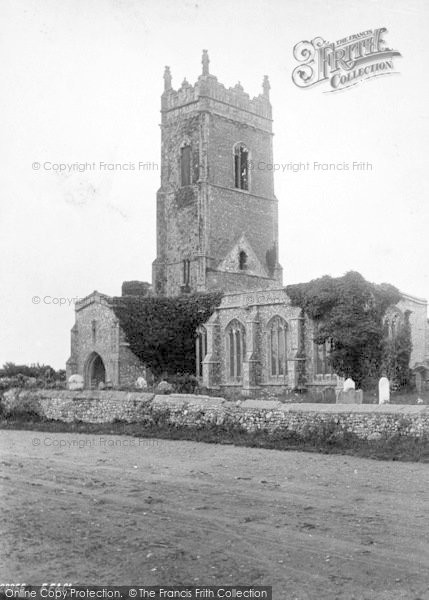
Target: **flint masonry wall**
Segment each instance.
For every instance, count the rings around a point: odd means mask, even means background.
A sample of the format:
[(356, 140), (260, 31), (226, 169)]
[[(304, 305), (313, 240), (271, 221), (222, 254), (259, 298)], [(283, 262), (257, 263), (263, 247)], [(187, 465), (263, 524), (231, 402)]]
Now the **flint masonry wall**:
[[(185, 80), (177, 91), (171, 87), (171, 74), (167, 70), (164, 77), (165, 86), (161, 99), (161, 186), (157, 196), (157, 257), (153, 264), (153, 274), (156, 294), (178, 295), (183, 284), (183, 260), (190, 260), (189, 286), (192, 290), (223, 289), (245, 289), (242, 277), (230, 279), (216, 273), (221, 262), (244, 234), (258, 260), (258, 264), (268, 268), (267, 255), (276, 251), (278, 239), (278, 208), (274, 190), (272, 140), (272, 113), (269, 98), (269, 82), (264, 80), (263, 93), (252, 99), (240, 85), (227, 89), (213, 75), (209, 75), (207, 65), (195, 85), (191, 85)], [(234, 149), (238, 143), (245, 145), (249, 151), (248, 190), (236, 189)], [(256, 274), (248, 281), (249, 287), (270, 287), (275, 278), (263, 268), (258, 284)], [(190, 146), (191, 158), (189, 177), (182, 181), (181, 149)], [(221, 268), (221, 273), (230, 269)]]
[(203, 427), (207, 425), (240, 425), (249, 432), (265, 430), (269, 432), (289, 431), (308, 434), (309, 428), (317, 427), (323, 422), (334, 422), (341, 428), (354, 433), (361, 439), (375, 439), (396, 434), (416, 438), (429, 433), (429, 406), (387, 405), (356, 405), (284, 404), (274, 401), (245, 400), (238, 403), (228, 402), (222, 398), (176, 394), (159, 396), (149, 393), (110, 391), (86, 391), (80, 392), (41, 390), (34, 391), (13, 389), (4, 393), (1, 402), (2, 408), (6, 415), (18, 407), (30, 409), (47, 419), (67, 422), (80, 421), (90, 423), (110, 423), (117, 421), (154, 424), (160, 419), (182, 428)]
[(139, 359), (131, 351), (124, 332), (112, 308), (110, 298), (95, 292), (79, 302), (76, 307), (76, 321), (71, 331), (71, 355), (67, 363), (67, 378), (74, 374), (81, 374), (84, 378), (86, 387), (90, 387), (88, 362), (94, 353), (98, 354), (103, 361), (106, 371), (106, 381), (110, 381), (115, 386), (133, 385), (139, 376), (146, 376), (146, 369)]

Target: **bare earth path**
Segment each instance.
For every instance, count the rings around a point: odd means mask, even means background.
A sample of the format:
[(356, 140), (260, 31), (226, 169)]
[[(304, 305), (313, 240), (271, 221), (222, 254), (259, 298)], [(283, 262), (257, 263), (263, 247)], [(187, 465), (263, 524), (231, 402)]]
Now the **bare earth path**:
[[(0, 486), (1, 580), (37, 584), (45, 582), (68, 582), (86, 584), (160, 585), (191, 584), (273, 585), (274, 599), (331, 600), (338, 599), (423, 600), (429, 598), (429, 464), (379, 462), (351, 457), (243, 448), (181, 441), (148, 440), (126, 437), (2, 430), (0, 434)], [(93, 444), (59, 448), (60, 440), (65, 444)]]

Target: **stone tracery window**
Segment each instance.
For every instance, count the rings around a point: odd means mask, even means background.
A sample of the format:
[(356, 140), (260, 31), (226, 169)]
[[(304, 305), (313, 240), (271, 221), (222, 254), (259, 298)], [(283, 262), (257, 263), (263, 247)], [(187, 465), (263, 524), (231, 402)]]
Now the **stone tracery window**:
[(392, 319), (391, 321), (390, 334), (393, 339), (396, 338), (398, 331), (398, 322), (399, 320), (397, 315), (395, 315)]
[(236, 318), (230, 322), (225, 331), (226, 350), (227, 362), (227, 369), (228, 377), (231, 381), (240, 382), (242, 378), (243, 368), (243, 362), (245, 354), (245, 328)]
[(271, 378), (284, 378), (287, 374), (287, 324), (285, 320), (279, 316), (275, 316), (270, 321), (268, 325), (268, 346), (269, 368), (269, 373)]
[(246, 146), (241, 143), (237, 143), (234, 148), (234, 171), (235, 187), (239, 189), (245, 190), (249, 190), (249, 152)]
[(385, 337), (393, 341), (397, 336), (399, 332), (401, 326), (404, 320), (403, 315), (401, 311), (395, 307), (388, 308), (388, 310), (383, 322), (383, 329)]
[(322, 344), (314, 344), (315, 364), (315, 375), (332, 375), (334, 374), (332, 366), (329, 359), (329, 355), (333, 348), (333, 339), (328, 339)]

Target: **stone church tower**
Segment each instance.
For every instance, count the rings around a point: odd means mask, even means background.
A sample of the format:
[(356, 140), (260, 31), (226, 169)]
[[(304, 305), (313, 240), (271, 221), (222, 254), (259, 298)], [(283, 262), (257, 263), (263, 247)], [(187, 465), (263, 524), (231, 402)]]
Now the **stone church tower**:
[(226, 89), (209, 70), (208, 52), (203, 50), (202, 73), (193, 87), (185, 80), (177, 91), (172, 88), (170, 69), (166, 67), (164, 75), (164, 89), (161, 102), (161, 186), (157, 195), (157, 257), (153, 264), (153, 283), (155, 294), (171, 296), (189, 292), (218, 289), (233, 291), (278, 287), (282, 285), (282, 270), (278, 262), (278, 202), (274, 194), (272, 162), (272, 117), (268, 77), (264, 78), (262, 94), (252, 100), (239, 83), (233, 88)]

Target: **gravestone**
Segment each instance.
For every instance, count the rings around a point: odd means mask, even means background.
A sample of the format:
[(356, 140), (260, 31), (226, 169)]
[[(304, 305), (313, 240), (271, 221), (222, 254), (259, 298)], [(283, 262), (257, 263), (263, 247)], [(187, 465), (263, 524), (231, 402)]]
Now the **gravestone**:
[(321, 390), (317, 390), (315, 394), (314, 402), (319, 403), (324, 403), (324, 392)]
[(346, 391), (339, 391), (336, 402), (338, 404), (363, 404), (363, 390), (357, 390), (350, 388)]
[(135, 383), (135, 388), (141, 390), (146, 390), (148, 386), (147, 387), (147, 382), (145, 378), (141, 376), (139, 377), (138, 377)]
[(68, 382), (68, 386), (67, 386), (70, 391), (83, 390), (84, 386), (84, 381), (82, 376), (77, 374), (74, 374), (69, 377)]
[(349, 390), (350, 389), (355, 389), (355, 383), (353, 379), (349, 378), (347, 378), (344, 383), (343, 386), (343, 391), (345, 392)]
[(165, 394), (173, 392), (173, 386), (168, 382), (164, 380), (163, 380), (157, 385), (156, 389), (156, 393), (159, 394)]
[(381, 377), (379, 381), (379, 404), (386, 404), (390, 402), (390, 386), (389, 381), (387, 377)]

